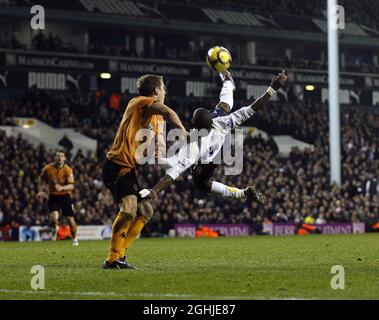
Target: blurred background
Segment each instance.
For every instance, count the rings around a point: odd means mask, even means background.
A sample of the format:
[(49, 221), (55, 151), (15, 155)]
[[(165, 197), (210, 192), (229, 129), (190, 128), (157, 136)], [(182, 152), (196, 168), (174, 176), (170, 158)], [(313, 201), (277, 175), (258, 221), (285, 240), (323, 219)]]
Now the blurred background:
[[(38, 176), (44, 165), (53, 161), (54, 150), (64, 148), (68, 154), (68, 163), (73, 167), (76, 181), (74, 196), (78, 225), (110, 225), (118, 209), (101, 180), (101, 163), (112, 140), (127, 102), (137, 94), (136, 81), (142, 74), (151, 73), (163, 75), (168, 89), (166, 104), (177, 112), (188, 129), (193, 110), (199, 107), (213, 108), (218, 101), (220, 82), (218, 75), (206, 66), (205, 57), (209, 48), (218, 44), (226, 47), (233, 56), (231, 71), (236, 81), (235, 110), (250, 103), (267, 89), (273, 75), (283, 69), (288, 70), (289, 84), (268, 105), (246, 124), (243, 175), (224, 177), (222, 168), (218, 169), (215, 179), (239, 187), (255, 184), (267, 197), (267, 204), (261, 209), (255, 203), (226, 201), (206, 196), (193, 189), (191, 172), (187, 172), (154, 203), (155, 215), (143, 231), (143, 236), (172, 236), (176, 224), (242, 224), (250, 226), (250, 234), (265, 234), (267, 225), (278, 223), (297, 224), (304, 221), (311, 224), (362, 223), (366, 231), (374, 231), (378, 221), (379, 207), (379, 25), (379, 2), (374, 0), (347, 0), (337, 2), (345, 8), (346, 26), (339, 34), (342, 184), (329, 184), (328, 64), (326, 1), (316, 0), (229, 0), (155, 1), (89, 0), (41, 1), (17, 0), (0, 0), (0, 227), (3, 240), (17, 240), (19, 226), (49, 226), (46, 204), (36, 197)], [(150, 165), (138, 168), (141, 187), (152, 187), (164, 173), (159, 166)], [(37, 4), (45, 9), (45, 29), (31, 29), (32, 6)]]

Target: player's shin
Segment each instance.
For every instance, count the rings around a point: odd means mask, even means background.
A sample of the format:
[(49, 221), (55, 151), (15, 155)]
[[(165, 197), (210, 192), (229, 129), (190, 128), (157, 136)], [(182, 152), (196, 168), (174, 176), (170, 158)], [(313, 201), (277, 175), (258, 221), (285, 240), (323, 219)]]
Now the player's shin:
[(137, 216), (133, 221), (130, 227), (127, 235), (125, 239), (124, 238), (124, 243), (123, 248), (124, 246), (123, 256), (121, 254), (120, 257), (121, 257), (125, 256), (126, 249), (127, 250), (128, 250), (140, 233), (146, 224), (147, 224), (148, 220), (147, 219), (141, 216)]
[(212, 182), (211, 190), (211, 194), (214, 195), (220, 196), (225, 198), (240, 199), (245, 199), (246, 197), (244, 190), (228, 186), (218, 182)]
[(59, 216), (58, 212), (55, 211), (51, 213), (50, 218), (50, 223), (52, 231), (52, 240), (55, 241), (56, 241), (58, 237), (59, 225), (58, 221), (59, 217)]
[(139, 202), (137, 206), (138, 208), (138, 215), (133, 221), (131, 225), (127, 234), (127, 236), (124, 241), (123, 250), (123, 256), (119, 256), (121, 257), (125, 256), (125, 252), (129, 249), (144, 227), (148, 222), (150, 220), (154, 213), (154, 211), (150, 201), (146, 200), (142, 200), (144, 201)]
[(112, 227), (112, 231), (111, 246), (110, 245), (108, 256), (106, 260), (110, 263), (122, 257), (123, 257), (124, 247), (124, 241), (126, 237), (134, 217), (134, 216), (128, 213), (123, 212), (119, 212), (114, 222)]

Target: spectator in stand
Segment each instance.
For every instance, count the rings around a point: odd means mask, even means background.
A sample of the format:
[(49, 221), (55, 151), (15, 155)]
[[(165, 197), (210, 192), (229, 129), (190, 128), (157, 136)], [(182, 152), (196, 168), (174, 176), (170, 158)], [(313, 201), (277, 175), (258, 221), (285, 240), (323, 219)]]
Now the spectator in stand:
[(70, 154), (70, 153), (74, 146), (72, 142), (68, 137), (67, 134), (64, 134), (61, 140), (60, 140), (58, 144), (64, 148), (66, 152), (66, 153)]
[(116, 111), (120, 111), (121, 105), (121, 95), (118, 93), (113, 92), (109, 99), (109, 107), (114, 110)]

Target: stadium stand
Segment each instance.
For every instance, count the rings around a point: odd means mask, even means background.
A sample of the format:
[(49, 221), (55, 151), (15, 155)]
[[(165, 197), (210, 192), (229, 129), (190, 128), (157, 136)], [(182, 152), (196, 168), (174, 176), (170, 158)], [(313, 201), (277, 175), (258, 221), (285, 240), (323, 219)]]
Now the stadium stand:
[[(251, 124), (271, 134), (291, 134), (295, 137), (315, 145), (316, 149), (292, 150), (288, 159), (281, 157), (273, 139), (265, 140), (260, 137), (245, 137), (244, 175), (224, 177), (222, 168), (218, 169), (216, 179), (232, 185), (242, 186), (254, 184), (267, 195), (268, 201), (263, 211), (254, 202), (248, 205), (204, 197), (192, 188), (190, 172), (181, 177), (176, 184), (166, 191), (163, 202), (153, 204), (157, 208), (157, 212), (145, 231), (145, 235), (166, 234), (177, 223), (187, 223), (195, 221), (199, 223), (247, 223), (253, 225), (256, 233), (261, 232), (263, 221), (282, 222), (299, 222), (309, 216), (319, 221), (334, 222), (365, 222), (374, 219), (379, 209), (379, 188), (366, 190), (367, 181), (375, 181), (374, 171), (379, 167), (379, 138), (376, 133), (379, 129), (379, 115), (374, 113), (362, 113), (353, 108), (344, 107), (342, 121), (343, 173), (345, 182), (341, 187), (329, 185), (329, 177), (325, 174), (329, 167), (327, 140), (328, 136), (327, 110), (325, 105), (317, 105), (311, 102), (273, 104), (258, 114)], [(116, 208), (109, 193), (100, 180), (100, 164), (111, 141), (123, 110), (115, 110), (109, 107), (109, 100), (104, 97), (99, 100), (94, 94), (72, 95), (54, 95), (41, 91), (32, 90), (23, 98), (22, 103), (12, 101), (2, 102), (0, 118), (7, 124), (11, 123), (12, 116), (26, 116), (31, 114), (57, 127), (73, 126), (82, 132), (99, 140), (98, 156), (87, 156), (80, 153), (72, 157), (70, 162), (76, 172), (77, 186), (74, 194), (79, 224), (109, 224)], [(39, 171), (44, 163), (51, 161), (53, 155), (42, 146), (35, 149), (20, 137), (16, 139), (1, 134), (1, 188), (3, 192), (0, 202), (4, 225), (12, 223), (42, 225), (46, 223), (46, 208), (35, 196)], [(149, 187), (163, 175), (158, 165), (140, 167), (141, 186)], [(188, 127), (191, 113), (189, 106), (195, 106), (199, 102), (188, 100), (186, 106), (174, 105)]]

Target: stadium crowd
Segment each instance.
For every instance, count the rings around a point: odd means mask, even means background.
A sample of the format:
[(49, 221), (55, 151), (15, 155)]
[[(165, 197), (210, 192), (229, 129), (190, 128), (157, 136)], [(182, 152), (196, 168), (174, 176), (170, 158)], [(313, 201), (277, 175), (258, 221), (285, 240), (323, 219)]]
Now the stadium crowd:
[[(276, 14), (274, 13), (281, 14), (305, 16), (322, 16), (326, 9), (326, 2), (318, 0), (309, 0), (305, 1), (283, 0), (278, 1), (274, 0), (266, 0), (264, 1), (258, 0), (185, 0), (185, 4), (193, 6), (195, 5), (202, 6), (206, 6), (214, 8), (227, 8), (239, 10)], [(377, 17), (379, 13), (379, 3), (375, 0), (367, 0), (358, 2), (354, 0), (340, 0), (337, 4), (344, 6), (346, 12), (348, 12), (347, 20), (349, 21), (360, 22), (377, 29), (378, 27)], [(178, 0), (146, 0), (144, 1), (156, 4), (163, 3), (178, 3)]]
[[(175, 0), (141, 0), (142, 3), (156, 7), (163, 3), (197, 6), (205, 6), (215, 8), (224, 8), (274, 14), (277, 13), (281, 14), (307, 16), (321, 16), (326, 9), (326, 2), (318, 0), (309, 0), (305, 1), (297, 0), (266, 0), (264, 1), (258, 0)], [(339, 0), (337, 4), (344, 6), (346, 12), (348, 12), (348, 19), (353, 21), (362, 22), (369, 26), (378, 26), (377, 17), (379, 13), (379, 3), (375, 0), (367, 0), (358, 2), (354, 0)], [(29, 6), (31, 1), (25, 0), (5, 0), (0, 2), (3, 5), (18, 5)], [(58, 4), (60, 9), (72, 10), (72, 2)]]
[[(215, 179), (227, 184), (242, 187), (254, 184), (267, 196), (267, 202), (262, 209), (255, 203), (245, 203), (210, 198), (197, 192), (191, 185), (191, 171), (182, 176), (157, 200), (152, 201), (157, 212), (145, 230), (145, 234), (165, 234), (178, 222), (196, 222), (200, 224), (216, 222), (231, 223), (251, 223), (258, 234), (262, 229), (262, 222), (299, 222), (307, 218), (319, 222), (374, 221), (378, 219), (379, 207), (379, 147), (379, 115), (346, 107), (342, 111), (342, 141), (343, 185), (330, 187), (328, 174), (329, 164), (327, 107), (323, 105), (302, 101), (295, 103), (273, 104), (260, 113), (249, 123), (271, 134), (290, 134), (299, 139), (313, 144), (314, 148), (302, 150), (294, 149), (287, 158), (278, 154), (278, 147), (272, 138), (265, 140), (258, 136), (246, 135), (244, 150), (244, 170), (242, 175), (225, 177), (222, 166), (217, 170)], [(100, 94), (51, 95), (42, 91), (30, 90), (20, 102), (8, 101), (1, 102), (0, 113), (1, 124), (13, 125), (13, 116), (34, 116), (57, 127), (72, 127), (98, 140), (98, 153), (85, 155), (81, 152), (71, 157), (70, 163), (74, 169), (76, 181), (74, 194), (78, 224), (110, 224), (117, 210), (110, 194), (104, 187), (101, 180), (101, 162), (112, 139), (123, 111), (110, 108), (108, 97)], [(42, 167), (53, 160), (53, 153), (42, 145), (34, 147), (21, 138), (12, 138), (0, 133), (0, 197), (0, 224), (47, 224), (48, 217), (45, 204), (36, 198), (38, 176)], [(158, 165), (146, 165), (138, 169), (141, 187), (151, 187), (164, 174)], [(193, 106), (199, 104), (189, 100), (185, 106), (172, 97), (167, 104), (176, 109), (188, 129)], [(125, 94), (122, 99), (122, 106), (129, 99)]]
[(50, 31), (47, 36), (40, 30), (33, 38), (32, 43), (32, 48), (33, 50), (44, 51), (50, 51), (65, 52), (78, 53), (79, 51), (77, 47), (72, 44), (72, 42), (66, 43), (57, 35), (53, 35)]

